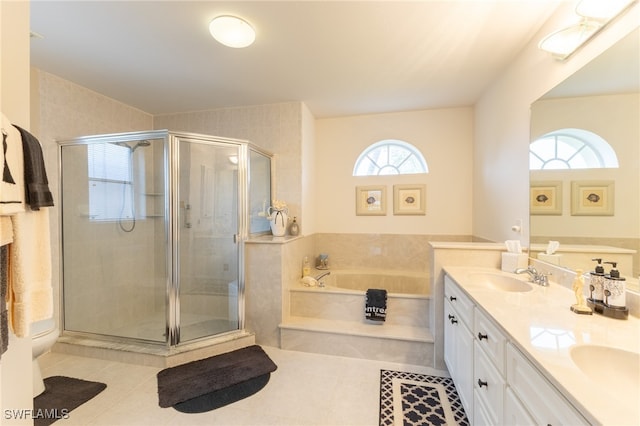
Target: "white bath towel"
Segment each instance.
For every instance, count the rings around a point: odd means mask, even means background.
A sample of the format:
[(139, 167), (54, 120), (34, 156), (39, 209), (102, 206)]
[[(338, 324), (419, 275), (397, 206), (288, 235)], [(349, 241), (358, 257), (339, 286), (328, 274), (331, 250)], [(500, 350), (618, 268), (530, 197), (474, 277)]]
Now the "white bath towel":
[(53, 315), (53, 295), (51, 277), (51, 256), (49, 218), (49, 208), (36, 211), (29, 211), (12, 216), (14, 236), (14, 242), (10, 246), (10, 274), (8, 295), (9, 299), (9, 314), (11, 326), (16, 336), (21, 337), (30, 336), (30, 323), (49, 318)]
[(9, 216), (0, 216), (0, 246), (12, 243), (13, 241), (13, 227), (11, 219)]
[(22, 139), (20, 132), (11, 123), (5, 115), (1, 115), (1, 135), (2, 140), (0, 150), (0, 216), (5, 215), (11, 215), (25, 211), (24, 163)]

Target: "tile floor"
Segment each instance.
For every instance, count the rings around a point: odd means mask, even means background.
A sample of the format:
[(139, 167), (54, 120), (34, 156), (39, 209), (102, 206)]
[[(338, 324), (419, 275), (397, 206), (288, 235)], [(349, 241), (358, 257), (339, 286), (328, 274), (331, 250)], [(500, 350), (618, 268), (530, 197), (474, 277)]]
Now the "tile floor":
[(186, 414), (158, 406), (156, 375), (161, 368), (136, 365), (56, 353), (45, 354), (40, 359), (43, 376), (62, 375), (107, 383), (107, 388), (95, 398), (71, 412), (68, 419), (55, 422), (57, 426), (122, 425), (178, 425), (182, 426), (199, 425), (279, 425), (372, 426), (378, 424), (380, 369), (386, 369), (436, 375), (447, 376), (446, 372), (425, 367), (290, 351), (269, 347), (262, 347), (278, 367), (266, 387), (251, 397), (210, 412), (198, 414)]

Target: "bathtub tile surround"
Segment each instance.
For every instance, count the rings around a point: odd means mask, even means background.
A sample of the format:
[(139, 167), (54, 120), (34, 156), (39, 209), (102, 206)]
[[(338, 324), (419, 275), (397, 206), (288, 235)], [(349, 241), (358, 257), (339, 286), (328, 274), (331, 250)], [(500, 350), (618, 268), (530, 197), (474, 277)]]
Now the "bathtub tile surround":
[[(246, 329), (256, 334), (256, 344), (314, 352), (365, 358), (382, 359), (430, 366), (434, 364), (434, 315), (429, 274), (432, 256), (429, 240), (470, 241), (469, 236), (442, 236), (375, 234), (319, 234), (274, 240), (270, 236), (252, 239), (245, 245), (246, 265)], [(344, 270), (374, 270), (377, 275), (384, 270), (386, 275), (401, 274), (417, 277), (422, 284), (417, 289), (414, 281), (408, 281), (413, 294), (400, 295), (390, 302), (388, 322), (382, 326), (364, 323), (364, 293), (339, 300), (325, 292), (327, 304), (322, 309), (308, 298), (314, 294), (304, 294), (300, 285), (302, 260), (306, 256), (314, 260), (321, 253), (327, 253), (331, 259), (329, 280)], [(312, 275), (316, 276), (323, 271), (312, 268)], [(380, 283), (370, 283), (366, 288), (374, 288)]]
[(418, 272), (429, 272), (429, 261), (431, 248), (428, 243), (432, 241), (470, 241), (471, 236), (425, 235), (371, 234), (349, 234), (321, 233), (315, 235), (315, 245), (319, 250), (314, 254), (314, 259), (320, 252), (330, 254), (332, 269), (372, 269), (395, 270)]
[[(282, 245), (282, 304), (280, 313), (282, 320), (278, 331), (282, 348), (362, 358), (390, 360), (425, 365), (433, 365), (433, 334), (430, 327), (432, 315), (429, 278), (430, 250), (429, 241), (437, 237), (420, 235), (357, 234), (325, 234), (321, 233), (285, 241)], [(409, 288), (413, 294), (396, 294), (389, 303), (388, 321), (382, 326), (364, 323), (364, 290), (383, 284), (364, 277), (358, 285), (362, 287), (360, 294), (337, 294), (317, 289), (318, 294), (300, 285), (300, 267), (304, 256), (314, 259), (320, 253), (327, 253), (331, 259), (330, 274), (326, 279), (329, 284), (344, 271), (373, 271), (375, 275), (409, 275), (403, 293)], [(272, 339), (277, 334), (272, 330), (275, 314), (261, 320), (259, 327), (268, 327), (267, 335)], [(469, 237), (448, 237), (438, 236), (437, 239), (449, 239), (455, 241), (467, 241)], [(254, 284), (247, 281), (247, 298), (252, 293)], [(260, 332), (256, 331), (256, 341), (262, 345)], [(323, 271), (312, 269), (312, 275), (317, 275)], [(274, 281), (269, 286), (278, 287), (281, 283)], [(276, 303), (272, 303), (272, 309), (279, 309)], [(272, 258), (270, 265), (279, 265)], [(312, 298), (322, 296), (321, 302)], [(271, 250), (278, 246), (271, 244)], [(391, 277), (388, 281), (398, 281)], [(270, 294), (278, 294), (275, 289)], [(264, 283), (257, 286), (264, 287)]]

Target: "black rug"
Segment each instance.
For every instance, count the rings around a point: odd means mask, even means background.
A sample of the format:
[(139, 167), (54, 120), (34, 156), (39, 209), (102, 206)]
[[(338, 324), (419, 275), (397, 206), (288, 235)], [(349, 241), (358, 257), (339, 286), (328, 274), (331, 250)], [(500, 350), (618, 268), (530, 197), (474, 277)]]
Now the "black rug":
[(69, 418), (69, 412), (93, 398), (106, 388), (106, 384), (102, 383), (61, 376), (53, 376), (44, 379), (45, 391), (34, 399), (34, 412), (32, 413), (34, 421), (34, 426), (46, 426), (51, 424), (57, 420)]
[(406, 426), (429, 425), (453, 425), (468, 426), (469, 422), (457, 394), (454, 383), (450, 378), (387, 370), (381, 370), (380, 387), (380, 412), (379, 425), (388, 426), (399, 424)]
[(178, 411), (190, 413), (196, 413), (209, 411), (242, 399), (255, 393), (261, 389), (268, 383), (271, 373), (278, 368), (259, 345), (254, 345), (234, 351), (162, 370), (157, 374), (159, 403), (161, 407), (173, 407)]

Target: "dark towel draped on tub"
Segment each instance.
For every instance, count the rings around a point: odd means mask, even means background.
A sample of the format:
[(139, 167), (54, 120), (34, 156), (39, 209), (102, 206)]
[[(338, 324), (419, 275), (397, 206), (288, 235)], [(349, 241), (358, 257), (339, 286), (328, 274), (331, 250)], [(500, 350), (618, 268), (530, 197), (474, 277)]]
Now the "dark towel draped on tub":
[(368, 289), (366, 293), (365, 314), (365, 319), (372, 321), (381, 323), (385, 321), (386, 317), (387, 291), (383, 289)]

